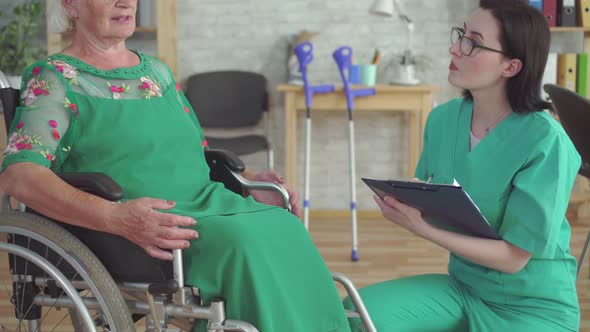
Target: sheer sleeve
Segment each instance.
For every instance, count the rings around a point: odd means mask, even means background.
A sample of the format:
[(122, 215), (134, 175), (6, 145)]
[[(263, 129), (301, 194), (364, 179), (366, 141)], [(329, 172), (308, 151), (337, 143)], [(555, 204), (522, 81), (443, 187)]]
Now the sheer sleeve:
[(45, 167), (51, 167), (56, 164), (59, 158), (65, 158), (70, 148), (71, 143), (63, 139), (70, 127), (72, 117), (77, 111), (74, 104), (70, 104), (66, 96), (67, 83), (63, 79), (56, 71), (54, 67), (45, 62), (39, 62), (25, 70), (21, 91), (20, 104), (16, 111), (15, 117), (8, 133), (8, 143), (4, 153), (4, 159), (1, 170), (3, 170), (10, 165), (21, 162), (32, 162)]

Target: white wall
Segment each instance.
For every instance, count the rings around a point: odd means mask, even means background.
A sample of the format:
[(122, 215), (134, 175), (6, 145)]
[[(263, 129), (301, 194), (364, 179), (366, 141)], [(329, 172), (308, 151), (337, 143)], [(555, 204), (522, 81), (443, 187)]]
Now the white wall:
[[(387, 83), (391, 74), (386, 65), (405, 44), (405, 26), (398, 19), (373, 16), (368, 12), (373, 0), (341, 0), (335, 1), (305, 0), (177, 0), (179, 78), (183, 79), (192, 73), (221, 69), (237, 69), (258, 71), (266, 75), (271, 84), (274, 139), (277, 169), (283, 170), (282, 97), (274, 88), (286, 80), (287, 46), (293, 35), (303, 30), (311, 30), (321, 33), (313, 39), (315, 60), (310, 68), (310, 76), (314, 82), (338, 83), (339, 78), (330, 54), (339, 46), (346, 45), (353, 47), (357, 58), (370, 56), (376, 47), (384, 53), (378, 78), (381, 83)], [(430, 67), (423, 75), (423, 82), (442, 88), (434, 97), (440, 103), (459, 95), (458, 91), (448, 86), (446, 79), (449, 60), (448, 50), (451, 25), (461, 25), (467, 14), (477, 7), (478, 0), (399, 0), (403, 7), (415, 22), (414, 53), (430, 58)], [(348, 167), (346, 115), (315, 113), (313, 130), (312, 205), (319, 209), (348, 209)], [(357, 176), (387, 178), (404, 178), (407, 160), (407, 119), (401, 116), (366, 113), (355, 117), (357, 133)], [(554, 33), (553, 51), (581, 52), (582, 33)], [(369, 191), (359, 181), (357, 185), (359, 209), (374, 209)], [(154, 54), (156, 45), (149, 41), (150, 35), (130, 40), (129, 46)], [(265, 167), (265, 154), (243, 158), (252, 169), (259, 170)], [(303, 135), (299, 135), (298, 170), (301, 179), (303, 174)], [(10, 16), (9, 7), (22, 0), (9, 0), (0, 2), (0, 9)], [(303, 134), (303, 119), (300, 119), (299, 132)], [(303, 184), (301, 180), (296, 188), (301, 192)]]
[[(314, 38), (314, 61), (309, 70), (313, 82), (337, 83), (339, 79), (331, 54), (338, 46), (347, 45), (353, 47), (357, 59), (370, 56), (376, 47), (384, 53), (378, 78), (381, 83), (388, 83), (391, 74), (386, 65), (405, 44), (405, 25), (397, 19), (374, 16), (368, 13), (372, 0), (341, 0), (337, 1), (297, 0), (282, 1), (272, 0), (177, 0), (180, 79), (197, 72), (221, 69), (237, 69), (259, 71), (266, 75), (271, 83), (274, 120), (274, 141), (277, 148), (277, 169), (283, 170), (282, 97), (274, 88), (285, 81), (288, 42), (293, 35), (303, 30), (318, 31), (319, 35)], [(427, 55), (431, 62), (431, 69), (424, 73), (424, 82), (441, 87), (441, 92), (436, 94), (436, 101), (442, 102), (457, 95), (457, 91), (447, 86), (446, 81), (449, 60), (448, 51), (451, 26), (462, 23), (466, 13), (476, 6), (477, 1), (455, 0), (402, 0), (401, 4), (415, 23), (414, 47), (416, 55)], [(348, 182), (347, 114), (314, 113), (313, 118), (312, 178), (312, 206), (319, 209), (348, 209)], [(403, 116), (367, 113), (355, 117), (358, 176), (385, 178), (404, 178), (407, 160), (407, 119)], [(361, 182), (357, 183), (359, 209), (371, 209), (375, 206), (368, 191)], [(303, 177), (303, 118), (299, 125), (298, 174)], [(264, 167), (264, 154), (244, 158), (255, 170)], [(300, 179), (298, 188), (301, 193), (303, 183)]]

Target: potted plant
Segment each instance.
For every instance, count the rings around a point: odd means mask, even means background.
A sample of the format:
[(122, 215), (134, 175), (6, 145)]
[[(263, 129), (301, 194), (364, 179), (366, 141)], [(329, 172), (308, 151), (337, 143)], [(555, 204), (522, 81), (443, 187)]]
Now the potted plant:
[[(14, 6), (12, 11), (14, 18), (8, 20), (6, 24), (0, 27), (0, 70), (7, 75), (11, 85), (16, 88), (20, 88), (20, 81), (23, 70), (30, 64), (44, 56), (46, 52), (44, 48), (39, 47), (38, 34), (38, 21), (41, 16), (43, 7), (40, 1), (25, 1), (24, 3)], [(3, 12), (0, 12), (0, 17), (2, 17)]]
[(391, 76), (393, 77), (391, 83), (401, 85), (415, 85), (420, 84), (419, 76), (423, 75), (427, 70), (431, 69), (431, 60), (425, 55), (415, 55), (409, 50), (407, 50), (402, 53), (395, 54), (387, 67), (392, 70)]

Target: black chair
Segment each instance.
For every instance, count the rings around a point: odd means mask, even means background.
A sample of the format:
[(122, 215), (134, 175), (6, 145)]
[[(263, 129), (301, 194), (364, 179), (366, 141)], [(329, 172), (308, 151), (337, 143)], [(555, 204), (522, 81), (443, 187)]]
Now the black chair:
[[(548, 94), (553, 104), (553, 107), (556, 112), (563, 127), (575, 146), (582, 159), (582, 164), (578, 174), (590, 179), (590, 100), (583, 97), (570, 90), (560, 86), (552, 84), (545, 84), (544, 89)], [(583, 249), (578, 262), (578, 268), (577, 273), (579, 273), (587, 255), (590, 245), (590, 232), (589, 232)]]
[(217, 71), (194, 74), (188, 78), (186, 88), (186, 95), (200, 122), (204, 128), (217, 129), (236, 129), (252, 127), (258, 125), (264, 117), (265, 135), (256, 134), (244, 135), (232, 137), (206, 136), (206, 140), (211, 148), (231, 151), (240, 156), (263, 151), (267, 152), (268, 169), (274, 169), (274, 158), (272, 146), (269, 139), (269, 115), (267, 81), (265, 77), (259, 73), (240, 71)]

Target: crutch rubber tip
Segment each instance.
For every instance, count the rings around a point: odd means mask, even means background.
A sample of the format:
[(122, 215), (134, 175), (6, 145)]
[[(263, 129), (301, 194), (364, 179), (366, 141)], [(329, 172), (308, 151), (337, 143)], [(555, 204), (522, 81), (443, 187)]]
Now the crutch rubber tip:
[(351, 260), (356, 262), (357, 261), (359, 260), (358, 250), (354, 250), (353, 248), (351, 255)]

